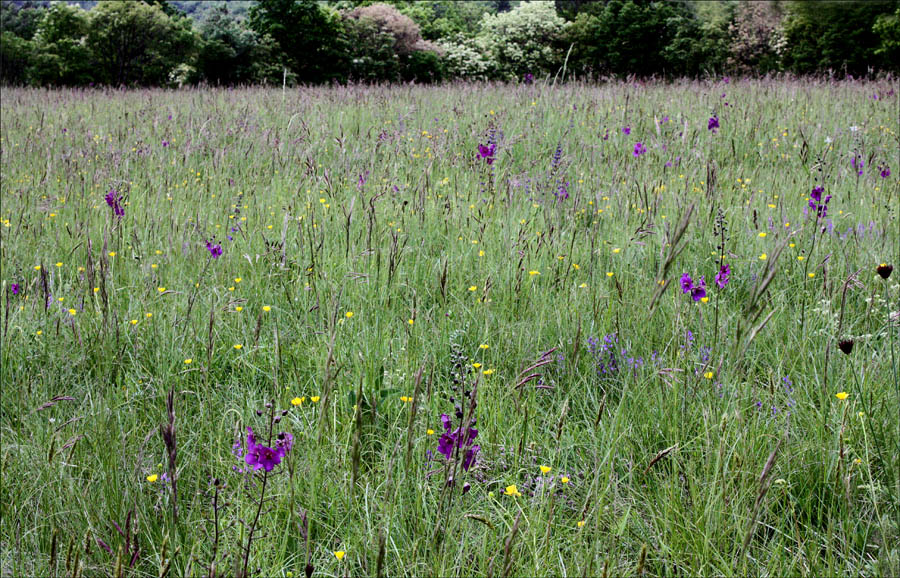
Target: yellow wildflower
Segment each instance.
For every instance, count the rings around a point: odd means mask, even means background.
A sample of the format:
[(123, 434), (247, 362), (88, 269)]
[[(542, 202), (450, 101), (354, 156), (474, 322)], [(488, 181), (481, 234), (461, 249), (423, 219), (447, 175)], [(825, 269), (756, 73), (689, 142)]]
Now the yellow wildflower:
[(516, 485), (509, 485), (511, 486), (507, 486), (504, 492), (507, 495), (517, 497), (521, 497), (522, 494), (519, 492)]

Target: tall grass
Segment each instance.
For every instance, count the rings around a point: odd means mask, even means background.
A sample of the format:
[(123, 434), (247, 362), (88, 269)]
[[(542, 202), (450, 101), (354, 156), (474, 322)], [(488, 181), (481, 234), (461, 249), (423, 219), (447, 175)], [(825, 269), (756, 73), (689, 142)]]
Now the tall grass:
[[(654, 84), (305, 88), (283, 96), (279, 90), (2, 90), (1, 236), (0, 575), (237, 575), (300, 576), (308, 569), (321, 576), (894, 575), (900, 574), (899, 277), (876, 274), (879, 263), (900, 265), (897, 84), (800, 80)], [(250, 471), (243, 457), (247, 426), (272, 447), (277, 431), (292, 433), (293, 447), (271, 471)], [(438, 451), (442, 414), (477, 429), (475, 462), (466, 470), (462, 461), (473, 440), (445, 455)], [(683, 274), (706, 281), (707, 300), (695, 300), (678, 285)], [(832, 196), (822, 217), (809, 202), (816, 185)], [(478, 144), (497, 144), (493, 162), (478, 155)], [(104, 197), (113, 189), (125, 214), (119, 218)], [(732, 271), (723, 289), (713, 281), (723, 263)]]

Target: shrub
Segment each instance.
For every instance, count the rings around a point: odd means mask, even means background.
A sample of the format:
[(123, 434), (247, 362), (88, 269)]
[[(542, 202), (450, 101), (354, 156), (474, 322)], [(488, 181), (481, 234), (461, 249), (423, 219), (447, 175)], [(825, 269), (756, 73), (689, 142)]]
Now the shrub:
[(552, 2), (542, 1), (531, 1), (522, 3), (511, 11), (494, 15), (486, 14), (481, 21), (480, 43), (490, 55), (489, 60), (495, 62), (498, 76), (509, 79), (519, 78), (527, 73), (535, 74), (555, 71), (562, 63), (562, 51), (560, 47), (560, 41), (567, 25), (564, 19), (558, 16)]
[(766, 1), (751, 1), (744, 0), (738, 4), (733, 22), (729, 26), (730, 45), (728, 62), (730, 66), (738, 72), (745, 74), (755, 71), (763, 73), (775, 70), (779, 67), (779, 57), (776, 51), (777, 42), (780, 36), (782, 12), (776, 2)]
[(394, 7), (384, 4), (374, 4), (369, 6), (359, 7), (344, 13), (344, 25), (345, 45), (348, 52), (350, 77), (357, 80), (374, 81), (388, 81), (407, 80), (434, 81), (441, 77), (441, 66), (438, 47), (423, 39), (417, 24)]
[(459, 36), (453, 40), (447, 40), (440, 43), (440, 47), (444, 52), (444, 64), (448, 75), (455, 77), (484, 80), (494, 76), (497, 68), (497, 64), (482, 44), (482, 39)]

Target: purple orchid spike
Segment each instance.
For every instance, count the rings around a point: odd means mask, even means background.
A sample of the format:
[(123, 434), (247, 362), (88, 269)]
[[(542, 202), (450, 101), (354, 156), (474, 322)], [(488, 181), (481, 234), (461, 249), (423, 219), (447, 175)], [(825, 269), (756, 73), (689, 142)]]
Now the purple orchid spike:
[(210, 254), (213, 259), (218, 259), (223, 253), (221, 245), (212, 243), (211, 241), (206, 241), (206, 247)]
[(723, 264), (718, 272), (715, 277), (715, 281), (717, 285), (720, 289), (724, 288), (729, 282), (729, 277), (731, 272), (729, 264)]
[(479, 144), (478, 149), (478, 153), (480, 158), (485, 159), (488, 165), (491, 165), (495, 159), (494, 157), (496, 150), (496, 144), (492, 143), (488, 145)]
[(696, 302), (706, 297), (706, 287), (705, 280), (703, 276), (701, 276), (697, 284), (691, 288), (691, 295), (692, 299)]
[(256, 470), (262, 469), (268, 472), (278, 465), (293, 445), (293, 438), (290, 434), (282, 433), (277, 436), (275, 449), (256, 442), (252, 428), (248, 427), (247, 444), (247, 451), (244, 458), (246, 464)]
[(115, 215), (119, 218), (124, 217), (124, 207), (121, 205), (120, 200), (119, 193), (112, 188), (104, 197), (106, 202), (113, 210)]

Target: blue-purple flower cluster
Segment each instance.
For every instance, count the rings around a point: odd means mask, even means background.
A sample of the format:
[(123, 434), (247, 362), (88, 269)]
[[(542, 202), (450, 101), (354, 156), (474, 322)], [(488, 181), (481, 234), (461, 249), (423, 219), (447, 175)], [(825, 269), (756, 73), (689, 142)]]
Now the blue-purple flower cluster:
[(124, 215), (124, 210), (119, 193), (116, 190), (112, 189), (105, 196), (105, 200), (108, 205), (113, 209), (114, 213), (117, 218), (122, 218)]
[(468, 471), (475, 461), (477, 455), (480, 450), (480, 446), (473, 443), (478, 434), (478, 430), (473, 427), (466, 427), (464, 433), (462, 426), (452, 429), (451, 420), (447, 414), (442, 414), (441, 419), (445, 432), (439, 440), (438, 448), (438, 452), (442, 454), (449, 460), (453, 458), (454, 452), (463, 452), (462, 467), (464, 471)]

